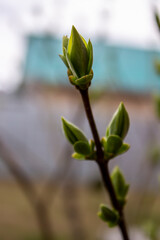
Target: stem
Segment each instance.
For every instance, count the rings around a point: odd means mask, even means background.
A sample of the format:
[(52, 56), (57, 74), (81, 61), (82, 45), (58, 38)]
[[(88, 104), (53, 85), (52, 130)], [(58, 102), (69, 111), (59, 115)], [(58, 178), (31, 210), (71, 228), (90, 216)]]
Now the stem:
[(95, 143), (97, 151), (97, 155), (100, 162), (103, 161), (103, 156), (104, 156), (101, 146), (101, 144), (99, 136), (96, 125), (94, 119), (91, 107), (88, 93), (88, 89), (86, 90), (80, 90), (80, 92), (83, 102), (84, 106), (88, 121), (89, 121), (89, 123), (92, 133)]
[(111, 180), (109, 172), (108, 165), (107, 163), (99, 163), (98, 158), (97, 159), (97, 163), (99, 167), (102, 177), (105, 187), (109, 194), (110, 199), (114, 207), (119, 213), (120, 219), (119, 224), (118, 224), (121, 231), (122, 236), (124, 240), (129, 240), (129, 238), (125, 221), (123, 210), (120, 206), (117, 199), (113, 186)]
[(88, 89), (84, 90), (79, 89), (83, 102), (85, 110), (87, 117), (92, 133), (95, 142), (97, 153), (97, 159), (96, 161), (99, 167), (102, 177), (104, 185), (106, 189), (109, 194), (110, 199), (114, 208), (119, 212), (120, 219), (118, 225), (121, 232), (122, 236), (124, 240), (129, 240), (129, 238), (125, 221), (124, 216), (123, 210), (118, 201), (112, 184), (109, 172), (108, 165), (109, 164), (104, 161), (104, 153), (102, 149), (100, 140), (96, 125), (94, 119), (91, 107), (88, 93)]

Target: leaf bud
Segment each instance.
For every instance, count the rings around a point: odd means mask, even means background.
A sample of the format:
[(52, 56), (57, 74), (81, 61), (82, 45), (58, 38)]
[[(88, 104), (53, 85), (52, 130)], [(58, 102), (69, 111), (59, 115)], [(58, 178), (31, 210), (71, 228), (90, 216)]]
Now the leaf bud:
[(76, 126), (62, 117), (61, 120), (62, 118), (62, 124), (64, 133), (69, 142), (73, 145), (77, 142), (80, 141), (87, 142), (88, 144), (88, 140), (83, 132)]
[(106, 137), (109, 137), (111, 135), (116, 135), (120, 137), (123, 140), (127, 134), (129, 127), (129, 117), (127, 112), (123, 103), (121, 102), (118, 108), (114, 114), (111, 121), (108, 126), (106, 132)]
[(123, 175), (118, 166), (116, 166), (113, 170), (113, 171), (111, 175), (111, 179), (116, 195), (119, 202), (121, 206), (125, 206), (124, 205), (126, 202), (126, 196), (128, 192), (129, 188), (129, 186), (130, 185), (126, 184), (125, 179)]
[(118, 212), (114, 209), (111, 210), (107, 205), (101, 204), (100, 207), (100, 212), (99, 210), (98, 215), (103, 221), (107, 222), (107, 223), (109, 227), (113, 227), (117, 225), (119, 220), (119, 216)]
[(85, 40), (78, 32), (74, 26), (72, 26), (71, 35), (69, 39), (65, 36), (63, 38), (63, 55), (59, 55), (62, 60), (66, 66), (70, 71), (69, 79), (72, 84), (75, 85), (81, 89), (87, 89), (89, 86), (93, 77), (92, 65), (93, 63), (93, 49), (91, 41), (89, 39), (88, 44)]

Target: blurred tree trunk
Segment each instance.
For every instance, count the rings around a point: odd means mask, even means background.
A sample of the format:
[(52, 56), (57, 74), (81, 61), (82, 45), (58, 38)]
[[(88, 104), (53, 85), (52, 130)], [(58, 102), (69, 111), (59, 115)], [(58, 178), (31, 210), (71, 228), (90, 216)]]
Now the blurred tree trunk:
[(33, 183), (31, 182), (29, 178), (24, 171), (16, 162), (16, 161), (12, 155), (9, 151), (5, 146), (1, 140), (0, 141), (0, 154), (1, 160), (5, 163), (17, 182), (28, 199), (36, 215), (40, 230), (41, 234), (43, 240), (53, 240), (55, 239), (52, 226), (51, 226), (48, 213), (47, 205), (45, 205), (45, 202), (41, 196), (41, 199), (38, 195)]

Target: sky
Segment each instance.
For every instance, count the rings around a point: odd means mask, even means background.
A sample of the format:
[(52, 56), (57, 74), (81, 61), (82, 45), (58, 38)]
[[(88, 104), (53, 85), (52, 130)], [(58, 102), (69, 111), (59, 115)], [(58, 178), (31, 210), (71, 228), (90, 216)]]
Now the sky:
[(160, 0), (78, 0), (29, 0), (25, 1), (19, 0), (0, 0), (0, 84), (0, 91), (12, 91), (19, 85), (22, 79), (23, 75), (22, 67), (24, 63), (26, 51), (26, 37), (31, 34), (44, 34), (49, 33), (55, 35), (60, 38), (64, 35), (70, 35), (71, 26), (75, 25), (79, 32), (87, 38), (95, 39), (102, 38), (108, 42), (115, 44), (134, 46), (142, 48), (155, 48), (160, 49), (160, 38), (153, 16), (153, 7), (156, 6), (160, 14)]

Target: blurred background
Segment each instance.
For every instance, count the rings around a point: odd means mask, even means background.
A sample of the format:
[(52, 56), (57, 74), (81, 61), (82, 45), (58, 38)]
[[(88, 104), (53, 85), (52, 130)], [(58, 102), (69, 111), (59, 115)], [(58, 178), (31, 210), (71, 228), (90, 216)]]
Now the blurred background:
[(16, 0), (0, 0), (0, 240), (7, 240), (83, 240), (117, 240), (121, 239), (117, 229), (109, 229), (96, 215), (100, 203), (110, 203), (101, 183), (101, 178), (96, 164), (90, 161), (77, 161), (71, 158), (72, 148), (63, 136), (60, 119), (62, 115), (84, 130), (89, 138), (92, 137), (79, 94), (68, 81), (65, 67), (58, 55), (62, 53), (62, 35), (69, 35), (73, 24), (86, 39), (91, 39), (94, 49), (94, 61), (93, 65), (94, 77), (90, 91), (92, 105), (100, 136), (104, 136), (106, 128), (120, 101), (124, 102), (130, 117), (130, 130), (125, 141), (131, 145), (131, 149), (125, 154), (111, 161), (110, 170), (118, 164), (122, 170), (127, 181), (130, 185), (126, 214), (128, 225), (132, 239), (141, 240), (160, 240), (160, 234), (160, 73), (160, 33), (155, 20), (155, 11), (160, 14), (160, 0), (111, 0), (83, 0), (79, 1), (69, 0), (30, 0), (26, 1)]

